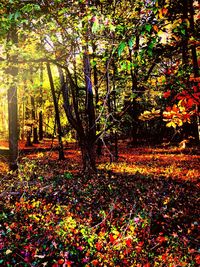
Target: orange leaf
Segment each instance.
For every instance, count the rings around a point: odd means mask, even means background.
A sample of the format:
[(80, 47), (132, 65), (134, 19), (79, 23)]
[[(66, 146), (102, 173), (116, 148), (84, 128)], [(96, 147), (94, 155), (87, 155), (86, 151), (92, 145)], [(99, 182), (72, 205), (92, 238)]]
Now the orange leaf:
[(168, 9), (167, 8), (163, 8), (162, 11), (163, 14), (166, 15), (168, 11)]
[(159, 30), (157, 25), (153, 25), (153, 28), (155, 32), (158, 32)]
[(179, 111), (179, 109), (175, 103), (172, 108), (172, 111), (177, 112)]

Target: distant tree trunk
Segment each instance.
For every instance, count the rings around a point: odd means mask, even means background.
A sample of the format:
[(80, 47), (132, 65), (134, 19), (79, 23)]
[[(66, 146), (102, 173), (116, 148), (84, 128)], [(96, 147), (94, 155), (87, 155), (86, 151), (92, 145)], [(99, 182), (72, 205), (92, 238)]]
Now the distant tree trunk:
[[(9, 125), (9, 150), (10, 154), (9, 165), (10, 170), (15, 171), (18, 169), (17, 159), (18, 157), (18, 113), (17, 94), (17, 90), (15, 78), (18, 74), (18, 69), (17, 67), (12, 65), (9, 70), (9, 71), (12, 76), (12, 80), (13, 78), (12, 84), (8, 90), (8, 105)], [(18, 38), (15, 27), (10, 32), (8, 36), (8, 41), (10, 41), (17, 46), (18, 42)], [(11, 56), (8, 53), (8, 63), (10, 59), (11, 61), (17, 63), (17, 55)]]
[[(98, 81), (98, 76), (97, 65), (95, 64), (93, 68), (93, 78), (94, 82), (95, 98), (95, 102), (96, 108), (98, 108), (99, 102), (99, 98)], [(101, 138), (98, 138), (97, 143), (97, 147), (96, 151), (98, 156), (100, 157), (102, 154), (102, 148), (103, 144)], [(92, 47), (93, 51), (93, 58), (95, 61), (96, 48), (98, 47), (93, 43)], [(97, 132), (101, 131), (100, 130), (100, 124), (101, 123), (97, 122), (96, 127)]]
[(60, 116), (58, 104), (56, 96), (55, 91), (53, 80), (52, 74), (51, 72), (50, 65), (51, 64), (47, 63), (47, 69), (50, 85), (52, 95), (54, 104), (55, 113), (55, 117), (57, 125), (58, 140), (59, 144), (59, 160), (63, 160), (65, 158), (64, 155), (63, 145), (62, 138), (62, 132), (60, 120)]
[[(82, 156), (84, 161), (83, 163), (84, 171), (87, 172), (96, 172), (96, 153), (95, 149), (96, 135), (96, 131), (95, 112), (92, 85), (91, 76), (91, 72), (89, 55), (88, 48), (86, 45), (84, 48), (83, 46), (84, 52), (83, 61), (86, 90), (86, 99), (85, 104), (86, 108), (87, 124), (85, 139), (82, 143), (82, 137), (80, 136)], [(85, 149), (82, 145), (86, 145)], [(87, 41), (87, 36), (86, 39)]]
[(33, 142), (34, 144), (38, 144), (39, 143), (38, 138), (37, 128), (36, 123), (36, 117), (35, 104), (35, 100), (33, 96), (31, 96), (31, 105), (32, 111), (31, 109), (32, 120), (34, 121), (33, 126)]
[(43, 117), (42, 106), (43, 102), (42, 97), (42, 93), (43, 77), (43, 66), (41, 62), (40, 71), (40, 90), (39, 103), (40, 107), (39, 116), (39, 140), (43, 140)]
[[(113, 120), (112, 107), (111, 99), (110, 82), (108, 61), (107, 60), (106, 67), (106, 83), (107, 99), (108, 116), (108, 121), (110, 124)], [(111, 127), (110, 131), (109, 142), (109, 148), (110, 162), (111, 164), (114, 160), (113, 145), (113, 131)]]
[[(129, 57), (131, 65), (130, 73), (131, 77), (132, 87), (132, 93), (134, 94), (138, 94), (138, 67), (133, 68), (133, 57), (137, 58), (139, 51), (139, 45), (140, 35), (138, 34), (137, 33), (136, 37), (134, 49), (134, 56), (131, 48), (129, 48)], [(132, 127), (131, 132), (132, 130), (131, 138), (132, 138), (131, 142), (134, 143), (138, 136), (137, 131), (138, 133), (138, 118), (137, 120), (138, 114), (138, 104), (135, 100), (135, 98), (133, 98), (132, 101), (132, 106), (129, 113), (131, 115), (132, 119)]]
[[(30, 96), (31, 112), (31, 118), (33, 122), (32, 125), (33, 142), (34, 143), (36, 144), (39, 143), (38, 138), (37, 128), (36, 121), (36, 114), (35, 99), (33, 95)], [(30, 77), (31, 75), (30, 81), (32, 85), (34, 84), (33, 77), (33, 68), (34, 67), (30, 66)]]
[[(182, 60), (183, 66), (189, 65), (188, 64), (189, 60), (188, 53), (188, 41), (189, 39), (188, 28), (186, 24), (184, 25), (184, 29), (185, 33), (182, 36)], [(189, 7), (188, 4), (188, 0), (184, 0), (183, 2), (182, 13), (182, 20), (184, 21), (188, 20), (188, 11)]]
[[(116, 98), (116, 92), (115, 81), (116, 73), (117, 69), (116, 68), (114, 58), (113, 61), (113, 102), (114, 114), (113, 114), (115, 118), (116, 116), (117, 111)], [(115, 147), (115, 153), (114, 151), (115, 161), (119, 160), (118, 159), (118, 136), (116, 128), (114, 131)]]
[(17, 100), (17, 89), (15, 85), (13, 84), (8, 90), (8, 104), (9, 124), (9, 149), (10, 153), (9, 166), (10, 170), (14, 171), (18, 169), (17, 161), (18, 155), (18, 130), (17, 119), (18, 115)]

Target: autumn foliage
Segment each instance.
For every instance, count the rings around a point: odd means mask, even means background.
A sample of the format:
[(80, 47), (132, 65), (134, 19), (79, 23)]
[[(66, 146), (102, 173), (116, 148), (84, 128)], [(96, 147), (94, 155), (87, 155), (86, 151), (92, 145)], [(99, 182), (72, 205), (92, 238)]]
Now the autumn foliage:
[[(37, 266), (44, 265), (57, 267), (62, 266), (160, 266), (197, 266), (199, 261), (196, 241), (197, 239), (199, 223), (197, 218), (198, 210), (196, 203), (198, 195), (198, 155), (191, 155), (189, 149), (185, 155), (179, 149), (147, 148), (128, 149), (122, 146), (118, 163), (109, 164), (106, 154), (99, 163), (99, 172), (97, 176), (85, 177), (79, 172), (72, 173), (74, 169), (78, 170), (80, 154), (71, 148), (66, 151), (66, 161), (57, 162), (52, 153), (47, 151), (39, 154), (31, 154), (27, 157), (22, 158), (18, 177), (8, 175), (2, 184), (1, 204), (0, 247), (2, 255), (0, 260), (1, 266), (14, 266), (18, 263), (22, 266)], [(67, 168), (72, 167), (72, 172)], [(9, 184), (5, 181), (9, 179)], [(171, 160), (173, 156), (173, 164)]]

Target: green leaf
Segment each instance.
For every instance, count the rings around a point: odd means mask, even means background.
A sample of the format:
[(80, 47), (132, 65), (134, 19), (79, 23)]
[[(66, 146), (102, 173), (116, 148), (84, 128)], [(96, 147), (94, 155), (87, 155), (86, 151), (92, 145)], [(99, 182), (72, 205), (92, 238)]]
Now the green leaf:
[(72, 179), (73, 177), (73, 176), (70, 172), (66, 172), (65, 174), (64, 172), (64, 178), (67, 179)]
[(145, 27), (146, 31), (148, 31), (150, 33), (152, 26), (150, 24), (146, 24)]
[(181, 32), (184, 36), (186, 33), (185, 29), (181, 29)]
[(14, 20), (17, 20), (20, 16), (21, 15), (19, 11), (16, 11), (14, 15)]
[(126, 42), (122, 41), (119, 45), (118, 50), (118, 54), (120, 57), (126, 45)]
[(98, 20), (95, 20), (92, 26), (92, 32), (95, 33), (97, 32), (99, 28), (99, 24)]
[(92, 60), (91, 63), (92, 68), (93, 67), (97, 65), (97, 64), (96, 60)]
[(131, 99), (135, 99), (138, 95), (136, 93), (132, 93), (130, 97)]
[(152, 47), (151, 49), (149, 46), (147, 52), (150, 57), (154, 56), (153, 55)]
[(131, 38), (130, 40), (129, 38), (128, 44), (131, 49), (132, 49), (133, 45), (133, 38)]

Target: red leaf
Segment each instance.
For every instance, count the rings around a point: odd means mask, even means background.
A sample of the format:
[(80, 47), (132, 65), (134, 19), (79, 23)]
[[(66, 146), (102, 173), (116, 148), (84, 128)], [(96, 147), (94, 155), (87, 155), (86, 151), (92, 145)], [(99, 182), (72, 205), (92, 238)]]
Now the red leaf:
[(193, 86), (193, 89), (195, 93), (198, 92), (198, 87), (197, 86)]
[(102, 247), (102, 246), (99, 242), (95, 244), (97, 250), (100, 251)]
[(60, 265), (62, 265), (64, 263), (64, 259), (59, 259), (57, 263)]
[(128, 247), (132, 247), (132, 242), (131, 238), (129, 238), (126, 240), (126, 244)]
[(98, 260), (93, 260), (91, 263), (95, 266), (99, 265), (98, 264)]
[(116, 240), (115, 239), (114, 236), (111, 234), (109, 236), (111, 244), (112, 243)]
[(198, 265), (200, 265), (200, 255), (196, 255), (195, 260)]
[(167, 98), (171, 95), (171, 91), (167, 91), (163, 93), (163, 97), (166, 98)]

